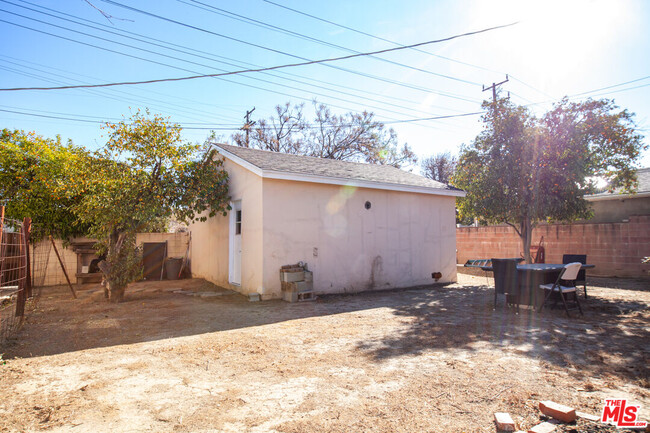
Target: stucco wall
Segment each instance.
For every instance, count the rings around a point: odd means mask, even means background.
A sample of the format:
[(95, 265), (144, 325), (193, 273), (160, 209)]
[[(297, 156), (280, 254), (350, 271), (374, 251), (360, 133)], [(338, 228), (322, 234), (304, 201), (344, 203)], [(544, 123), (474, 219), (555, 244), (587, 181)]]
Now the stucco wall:
[[(314, 273), (314, 290), (320, 293), (348, 292), (420, 285), (433, 283), (431, 272), (442, 272), (441, 282), (456, 281), (455, 252), (455, 198), (440, 196), (269, 179), (263, 179), (264, 244), (263, 259), (264, 273), (263, 298), (280, 296), (279, 269), (281, 265), (305, 261)], [(364, 208), (366, 200), (371, 202), (371, 209)]]
[(629, 198), (614, 199), (593, 201), (590, 203), (594, 214), (592, 218), (583, 222), (590, 223), (619, 222), (628, 222), (631, 216), (650, 215), (650, 197), (633, 197)]
[(241, 167), (226, 160), (223, 167), (230, 173), (229, 193), (233, 201), (242, 200), (242, 235), (241, 286), (232, 286), (229, 281), (229, 216), (218, 215), (203, 222), (198, 222), (191, 225), (192, 239), (191, 255), (193, 276), (203, 278), (220, 286), (233, 289), (245, 294), (255, 292), (262, 293), (262, 179), (253, 173)]

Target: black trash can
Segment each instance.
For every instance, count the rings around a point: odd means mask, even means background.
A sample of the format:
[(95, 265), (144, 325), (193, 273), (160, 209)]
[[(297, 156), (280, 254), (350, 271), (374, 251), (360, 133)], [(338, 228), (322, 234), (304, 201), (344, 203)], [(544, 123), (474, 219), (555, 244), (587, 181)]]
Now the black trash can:
[(166, 275), (168, 280), (178, 280), (180, 271), (182, 265), (183, 259), (182, 257), (173, 257), (167, 258), (165, 263), (166, 269)]

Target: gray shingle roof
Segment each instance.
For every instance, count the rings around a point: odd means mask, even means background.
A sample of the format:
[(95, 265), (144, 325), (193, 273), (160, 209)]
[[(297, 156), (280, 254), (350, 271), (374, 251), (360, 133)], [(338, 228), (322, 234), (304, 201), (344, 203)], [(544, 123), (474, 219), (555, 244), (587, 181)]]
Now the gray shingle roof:
[[(638, 179), (638, 187), (636, 191), (637, 194), (645, 194), (650, 193), (650, 168), (643, 168), (637, 170), (636, 174)], [(590, 200), (590, 198), (599, 199), (606, 197), (610, 197), (614, 198), (617, 196), (621, 195), (620, 192), (615, 191), (612, 193), (608, 192), (604, 192), (591, 195), (584, 197)]]
[(214, 145), (242, 159), (264, 171), (288, 173), (300, 175), (318, 176), (357, 181), (385, 183), (406, 186), (419, 187), (450, 191), (461, 191), (458, 189), (433, 180), (386, 165), (379, 165), (344, 161), (281, 153), (221, 144)]

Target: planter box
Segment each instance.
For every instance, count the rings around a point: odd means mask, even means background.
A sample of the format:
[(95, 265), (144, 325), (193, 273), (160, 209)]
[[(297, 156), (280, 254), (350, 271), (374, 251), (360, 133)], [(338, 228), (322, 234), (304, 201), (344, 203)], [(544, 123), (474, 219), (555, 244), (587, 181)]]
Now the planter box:
[(287, 282), (291, 282), (304, 281), (305, 277), (305, 272), (302, 270), (298, 271), (288, 272), (284, 269), (281, 273), (281, 281)]

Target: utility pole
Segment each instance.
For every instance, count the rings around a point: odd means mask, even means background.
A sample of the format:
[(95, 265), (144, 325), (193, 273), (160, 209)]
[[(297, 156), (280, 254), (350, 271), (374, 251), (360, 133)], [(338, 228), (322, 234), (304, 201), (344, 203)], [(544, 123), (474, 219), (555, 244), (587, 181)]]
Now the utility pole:
[(483, 90), (481, 91), (486, 91), (492, 89), (493, 97), (493, 104), (496, 109), (496, 90), (497, 86), (499, 86), (509, 81), (509, 77), (506, 73), (506, 78), (503, 82), (495, 83), (493, 82), (491, 86), (485, 87), (484, 85), (482, 86)]
[(245, 125), (241, 128), (245, 131), (246, 137), (246, 147), (249, 147), (249, 136), (250, 128), (255, 125), (256, 122), (250, 120), (250, 115), (255, 111), (255, 107), (253, 107), (253, 109), (246, 112), (246, 115), (244, 116), (245, 120)]

